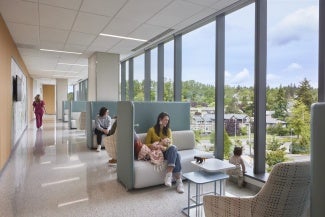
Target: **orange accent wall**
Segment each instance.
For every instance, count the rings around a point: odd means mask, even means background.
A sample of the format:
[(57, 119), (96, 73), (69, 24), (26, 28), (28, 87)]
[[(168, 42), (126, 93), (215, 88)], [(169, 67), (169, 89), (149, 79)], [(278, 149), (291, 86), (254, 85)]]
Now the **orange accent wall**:
[[(25, 75), (27, 79), (27, 101), (28, 105), (32, 104), (32, 80), (15, 44), (5, 23), (0, 13), (0, 103), (1, 107), (0, 118), (1, 122), (0, 127), (0, 171), (2, 171), (11, 154), (12, 121), (12, 96), (11, 61), (13, 57)], [(30, 121), (33, 116), (33, 112), (31, 106), (28, 106), (28, 121)]]
[(55, 105), (55, 85), (44, 85), (42, 86), (43, 92), (43, 99), (45, 103), (46, 110), (46, 114), (56, 114)]

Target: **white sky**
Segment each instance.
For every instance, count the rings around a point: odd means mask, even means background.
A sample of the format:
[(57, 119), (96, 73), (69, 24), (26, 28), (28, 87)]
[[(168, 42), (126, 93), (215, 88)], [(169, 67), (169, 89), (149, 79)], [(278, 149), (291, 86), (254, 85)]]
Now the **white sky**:
[[(273, 86), (294, 84), (298, 85), (306, 77), (310, 82), (312, 86), (317, 87), (318, 55), (318, 0), (269, 0), (268, 3), (267, 64), (267, 79), (268, 85)], [(229, 85), (253, 86), (254, 76), (254, 4), (226, 16), (226, 43), (225, 82)], [(183, 75), (182, 80), (193, 80), (207, 84), (214, 84), (214, 67), (215, 56), (214, 52), (215, 44), (214, 39), (215, 29), (214, 22), (183, 36), (183, 61), (182, 69)], [(172, 62), (173, 58), (172, 46), (165, 46), (165, 76), (170, 77), (173, 70)], [(140, 61), (134, 61), (135, 70), (135, 74), (134, 78), (138, 80), (144, 78), (143, 71), (143, 54)], [(153, 62), (151, 67), (155, 67)]]

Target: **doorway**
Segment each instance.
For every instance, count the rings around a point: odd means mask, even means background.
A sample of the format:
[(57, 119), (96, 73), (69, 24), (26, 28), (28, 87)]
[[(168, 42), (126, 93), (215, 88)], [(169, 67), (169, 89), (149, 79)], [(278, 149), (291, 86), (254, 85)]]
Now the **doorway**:
[(42, 85), (43, 93), (43, 99), (45, 103), (46, 110), (46, 114), (56, 115), (55, 102), (55, 85)]

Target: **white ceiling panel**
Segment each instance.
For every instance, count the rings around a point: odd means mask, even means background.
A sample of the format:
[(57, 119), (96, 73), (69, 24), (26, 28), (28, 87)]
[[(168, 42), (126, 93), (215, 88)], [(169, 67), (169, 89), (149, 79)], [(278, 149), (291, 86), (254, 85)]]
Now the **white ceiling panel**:
[(239, 1), (237, 0), (219, 0), (219, 1), (212, 5), (210, 6), (213, 8), (217, 9), (221, 9), (233, 4), (234, 3)]
[(209, 6), (219, 2), (223, 0), (198, 0), (200, 1), (194, 0), (186, 0), (184, 1), (190, 2), (194, 4), (196, 4), (209, 7)]
[(129, 19), (116, 18), (115, 17), (103, 31), (103, 33), (116, 35), (125, 36), (126, 36), (133, 31), (139, 26), (143, 23), (136, 20), (128, 18)]
[(67, 43), (75, 44), (79, 44), (81, 45), (85, 44), (89, 44), (95, 40), (97, 36), (95, 35), (88, 34), (79, 32), (71, 32), (68, 38)]
[(18, 48), (19, 51), (22, 56), (34, 56), (38, 57), (40, 56), (39, 52), (41, 51), (38, 50), (26, 48)]
[(42, 42), (45, 41), (52, 42), (56, 42), (65, 43), (68, 37), (69, 31), (56, 29), (45, 27), (40, 27), (40, 39)]
[[(63, 50), (64, 46), (64, 43), (51, 42), (47, 41), (41, 41), (40, 44), (40, 48), (45, 49), (59, 50)], [(43, 53), (45, 53), (49, 54), (51, 52), (45, 52), (45, 51), (43, 52), (42, 50), (41, 54), (44, 55), (46, 55)], [(56, 55), (57, 55), (57, 53), (53, 53)]]
[(39, 0), (39, 3), (43, 4), (47, 4), (48, 5), (60, 7), (68, 9), (79, 10), (82, 0)]
[(57, 70), (64, 71), (74, 71), (72, 70), (71, 70), (71, 66), (65, 65), (63, 65), (57, 64), (55, 69)]
[(88, 46), (88, 44), (82, 44), (84, 45), (78, 44), (74, 44), (68, 43), (67, 45), (66, 43), (63, 50), (68, 51), (78, 52), (83, 53), (87, 50)]
[(72, 10), (56, 7), (44, 5), (40, 5), (39, 7), (40, 13), (40, 25), (59, 29), (70, 30), (77, 14), (77, 12)]
[(170, 28), (174, 26), (179, 23), (185, 19), (187, 19), (202, 10), (204, 8), (201, 6), (195, 5), (191, 3), (180, 0), (176, 0), (178, 1), (175, 1), (162, 11), (146, 22), (153, 25), (158, 25)]
[(82, 5), (80, 11), (83, 11), (92, 13), (100, 15), (113, 16), (120, 10), (127, 1), (128, 0), (84, 0)]
[(192, 16), (180, 23), (173, 27), (174, 28), (178, 29), (182, 29), (192, 24), (196, 21), (204, 19), (204, 18), (208, 16), (206, 15), (211, 15), (216, 11), (211, 8), (207, 8), (201, 11), (197, 14), (194, 15), (196, 16)]
[[(143, 44), (143, 42), (99, 36), (100, 32), (116, 35), (149, 40), (166, 32), (170, 28), (175, 29), (167, 33), (163, 37), (169, 36), (230, 5), (245, 2), (250, 2), (250, 0), (131, 0), (0, 0), (0, 13), (6, 24), (32, 77), (36, 78), (49, 76), (53, 77), (53, 73), (44, 73), (42, 69), (59, 68), (72, 68), (79, 72), (77, 76), (87, 77), (88, 67), (70, 67), (58, 66), (57, 62), (76, 63), (88, 64), (88, 58), (95, 52), (108, 52), (120, 54), (120, 59), (136, 54), (133, 49)], [(81, 55), (66, 54), (40, 51), (39, 48), (80, 52)], [(79, 80), (75, 73), (70, 80)], [(68, 72), (63, 75), (70, 76)]]
[(113, 53), (118, 53), (119, 49), (121, 52), (122, 53), (130, 53), (133, 48), (137, 47), (143, 43), (143, 42), (134, 41), (128, 40), (121, 40), (120, 42), (110, 49), (107, 51)]
[(107, 52), (108, 49), (107, 48), (103, 46), (91, 45), (92, 46), (88, 47), (87, 52), (89, 54), (89, 58), (94, 52)]
[(75, 63), (77, 64), (88, 65), (88, 58), (79, 58)]
[(100, 47), (104, 47), (102, 48), (108, 49), (110, 48), (119, 42), (121, 39), (109, 37), (101, 36), (99, 36), (91, 45), (91, 46)]
[(88, 70), (88, 66), (72, 66), (70, 69), (70, 70), (75, 71), (79, 71), (83, 72), (85, 69), (87, 71)]
[(39, 25), (38, 10), (38, 6), (36, 3), (20, 1), (18, 0), (4, 0), (0, 1), (0, 10), (1, 14), (7, 22), (12, 22), (25, 24), (34, 25)]
[(167, 28), (156, 26), (148, 24), (144, 24), (138, 28), (129, 35), (132, 37), (137, 38), (144, 39), (148, 40), (154, 37), (162, 32), (166, 31), (167, 29)]
[(144, 22), (153, 16), (160, 11), (169, 4), (173, 0), (161, 0), (157, 1), (149, 0), (129, 0), (128, 2), (117, 15), (116, 18), (133, 19), (142, 22)]
[(16, 23), (8, 22), (7, 25), (11, 34), (13, 37), (15, 42), (18, 43), (28, 45), (32, 45), (36, 46), (37, 49), (39, 45), (39, 27), (36, 25), (29, 25)]
[(108, 23), (109, 22), (111, 18), (109, 17), (98, 15), (88, 13), (80, 12), (79, 13), (75, 22), (72, 29), (75, 31), (81, 32), (95, 34), (93, 35), (98, 35)]
[(63, 62), (63, 60), (68, 62), (66, 63), (74, 63), (78, 60), (80, 55), (70, 54), (66, 54), (62, 53), (60, 57), (58, 62)]

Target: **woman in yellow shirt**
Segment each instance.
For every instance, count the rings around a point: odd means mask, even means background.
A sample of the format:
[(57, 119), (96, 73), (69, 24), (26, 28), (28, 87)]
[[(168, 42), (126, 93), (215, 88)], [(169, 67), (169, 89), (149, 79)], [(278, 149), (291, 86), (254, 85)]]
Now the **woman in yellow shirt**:
[(176, 177), (176, 186), (177, 192), (182, 193), (184, 192), (184, 188), (181, 177), (181, 169), (180, 156), (176, 146), (172, 144), (172, 133), (169, 127), (170, 121), (169, 115), (165, 112), (161, 112), (158, 117), (156, 124), (148, 130), (145, 141), (145, 143), (149, 148), (154, 150), (159, 148), (163, 151), (164, 157), (167, 161), (167, 171), (164, 182), (166, 186), (171, 187), (172, 185), (172, 176)]

